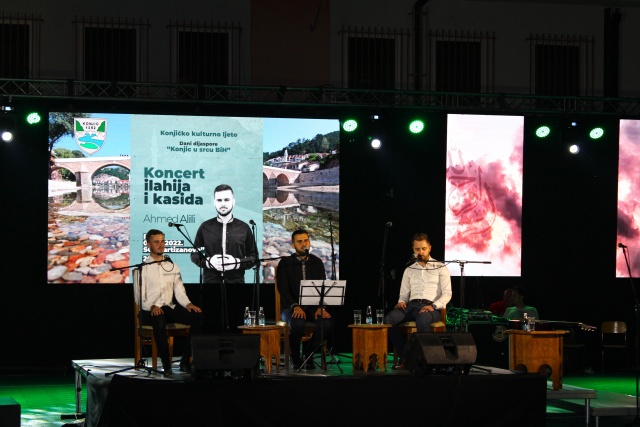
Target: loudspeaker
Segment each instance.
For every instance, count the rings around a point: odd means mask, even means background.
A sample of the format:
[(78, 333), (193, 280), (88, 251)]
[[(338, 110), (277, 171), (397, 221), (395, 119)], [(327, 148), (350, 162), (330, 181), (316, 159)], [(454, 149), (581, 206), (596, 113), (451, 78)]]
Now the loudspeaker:
[(498, 322), (468, 322), (467, 329), (472, 335), (477, 349), (477, 358), (475, 364), (480, 365), (505, 369), (509, 369), (509, 345), (508, 334), (505, 332), (508, 327), (506, 322), (502, 323)]
[(7, 427), (20, 427), (21, 423), (21, 406), (16, 400), (11, 397), (0, 397), (0, 426)]
[(191, 336), (192, 358), (192, 373), (195, 379), (207, 378), (250, 379), (256, 378), (259, 372), (260, 352), (260, 335), (256, 334), (202, 334)]
[(406, 344), (404, 355), (405, 365), (410, 372), (417, 375), (463, 373), (467, 374), (478, 356), (473, 338), (470, 333), (440, 333), (428, 332), (426, 333), (413, 333)]

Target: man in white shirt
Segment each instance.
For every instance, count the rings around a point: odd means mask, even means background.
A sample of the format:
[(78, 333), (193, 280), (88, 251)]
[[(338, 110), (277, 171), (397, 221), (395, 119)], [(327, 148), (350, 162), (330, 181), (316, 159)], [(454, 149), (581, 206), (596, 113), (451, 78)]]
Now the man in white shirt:
[(140, 309), (139, 315), (141, 324), (146, 325), (152, 325), (154, 336), (162, 363), (164, 374), (168, 375), (172, 373), (172, 362), (169, 357), (168, 339), (165, 324), (174, 322), (190, 325), (190, 331), (184, 346), (180, 367), (182, 372), (190, 372), (191, 345), (190, 340), (190, 335), (201, 333), (203, 324), (202, 311), (198, 306), (192, 304), (186, 293), (178, 265), (172, 262), (169, 257), (164, 255), (165, 243), (165, 236), (163, 232), (152, 228), (146, 235), (146, 240), (150, 255), (144, 262), (139, 279), (139, 283), (134, 284), (134, 294)]
[(393, 310), (388, 313), (386, 323), (393, 325), (389, 330), (389, 337), (399, 357), (398, 362), (392, 369), (404, 369), (403, 353), (405, 345), (404, 339), (398, 326), (405, 322), (415, 320), (417, 332), (428, 332), (431, 324), (440, 320), (442, 316), (440, 310), (445, 307), (452, 297), (450, 273), (447, 267), (442, 263), (435, 260), (430, 256), (431, 248), (429, 237), (423, 233), (418, 233), (413, 236), (413, 262), (404, 270), (398, 302)]

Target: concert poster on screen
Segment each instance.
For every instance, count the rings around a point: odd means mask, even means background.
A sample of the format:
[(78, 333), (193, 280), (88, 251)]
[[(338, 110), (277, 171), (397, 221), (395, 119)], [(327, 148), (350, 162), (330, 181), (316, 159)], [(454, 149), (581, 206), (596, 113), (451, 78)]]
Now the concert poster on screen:
[[(51, 112), (49, 143), (53, 147), (49, 173), (47, 277), (48, 283), (131, 283), (131, 265), (140, 264), (149, 255), (144, 235), (151, 228), (165, 232), (165, 254), (179, 264), (184, 283), (200, 283), (200, 269), (191, 260), (192, 244), (200, 223), (216, 216), (212, 190), (221, 183), (231, 186), (235, 195), (234, 217), (252, 226), (261, 261), (245, 271), (245, 283), (272, 282), (279, 257), (291, 254), (290, 233), (299, 227), (314, 230), (312, 252), (322, 258), (329, 273), (332, 251), (339, 253), (339, 121), (335, 119), (320, 119), (124, 114), (105, 113)], [(333, 243), (329, 235), (329, 229), (333, 231)]]

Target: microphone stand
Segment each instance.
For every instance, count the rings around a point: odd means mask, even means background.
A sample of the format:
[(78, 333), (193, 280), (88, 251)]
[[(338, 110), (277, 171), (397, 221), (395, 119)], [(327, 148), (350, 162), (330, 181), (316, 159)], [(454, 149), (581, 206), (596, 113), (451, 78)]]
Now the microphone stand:
[(256, 310), (259, 310), (260, 304), (260, 276), (259, 267), (260, 263), (257, 244), (256, 231), (256, 223), (252, 220), (250, 220), (252, 231), (254, 238), (254, 251), (256, 255), (256, 260), (254, 266), (254, 279), (255, 285), (254, 294), (256, 305), (255, 304)]
[(635, 352), (635, 374), (636, 396), (636, 415), (634, 421), (630, 425), (640, 425), (640, 372), (639, 368), (640, 358), (639, 360), (638, 332), (640, 327), (639, 306), (639, 301), (635, 289), (628, 254), (628, 249), (626, 246), (619, 244), (622, 249), (629, 275), (630, 283), (634, 300), (634, 307), (636, 327)]
[(330, 213), (328, 214), (329, 224), (330, 243), (331, 249), (331, 280), (336, 280), (336, 256), (334, 246), (333, 233), (332, 218), (332, 214)]
[[(333, 234), (332, 215), (331, 213), (328, 214), (329, 226), (330, 241), (331, 251), (331, 280), (337, 280), (336, 267), (336, 256), (334, 246)], [(324, 342), (324, 337), (322, 337), (322, 364), (324, 365), (324, 369), (326, 369), (326, 358)], [(336, 365), (340, 363), (340, 360), (336, 359), (333, 353), (333, 346), (330, 351), (332, 358), (332, 362), (336, 364)], [(335, 344), (335, 326), (332, 330), (332, 344)], [(341, 372), (343, 370), (338, 366)], [(323, 333), (323, 330), (320, 331)]]
[(457, 329), (458, 331), (462, 332), (466, 330), (466, 321), (464, 327), (463, 326), (462, 321), (465, 308), (465, 277), (464, 270), (465, 264), (470, 263), (487, 264), (491, 264), (491, 261), (478, 261), (454, 260), (452, 261), (439, 261), (445, 264), (452, 263), (458, 263), (460, 267), (461, 272), (460, 279), (460, 312), (459, 321)]
[(380, 270), (379, 287), (378, 296), (381, 297), (381, 307), (386, 311), (385, 288), (385, 274), (386, 276), (385, 268), (386, 250), (388, 238), (388, 231), (392, 224), (391, 222), (386, 222), (385, 227), (383, 242), (382, 253), (380, 265)]

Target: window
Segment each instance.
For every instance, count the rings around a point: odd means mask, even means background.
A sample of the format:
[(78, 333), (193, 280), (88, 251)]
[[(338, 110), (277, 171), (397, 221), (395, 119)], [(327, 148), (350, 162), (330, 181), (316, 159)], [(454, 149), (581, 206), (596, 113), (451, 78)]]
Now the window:
[[(479, 32), (465, 33), (454, 31), (437, 31), (428, 31), (426, 47), (426, 65), (425, 69), (426, 81), (425, 88), (440, 92), (477, 93), (492, 93), (494, 88), (494, 66), (495, 34)], [(446, 104), (456, 101), (452, 100), (444, 100)]]
[[(238, 25), (233, 23), (229, 24), (225, 23), (178, 22), (170, 24), (171, 42), (171, 81), (175, 83), (199, 85), (234, 85), (241, 84), (241, 36), (242, 28)], [(201, 92), (197, 93), (189, 93), (186, 89), (182, 92), (182, 96), (209, 99), (211, 96)], [(192, 90), (197, 92), (197, 87)]]
[[(406, 90), (411, 88), (409, 56), (409, 48), (410, 32), (406, 30), (375, 28), (357, 28), (353, 29), (349, 27), (341, 30), (342, 40), (342, 85), (351, 89), (380, 90)], [(351, 101), (367, 101), (365, 98)]]
[(77, 38), (76, 43), (77, 60), (76, 78), (83, 80), (118, 82), (148, 82), (148, 22), (125, 20), (88, 19), (88, 20), (75, 20)]
[(27, 16), (28, 15), (18, 16), (0, 14), (0, 78), (21, 79), (38, 78), (40, 71), (40, 47), (41, 19), (33, 15)]
[(592, 96), (594, 88), (593, 77), (594, 73), (593, 69), (594, 63), (593, 58), (594, 38), (557, 35), (536, 35), (529, 38), (532, 62), (531, 66), (531, 92), (536, 95), (555, 96)]

